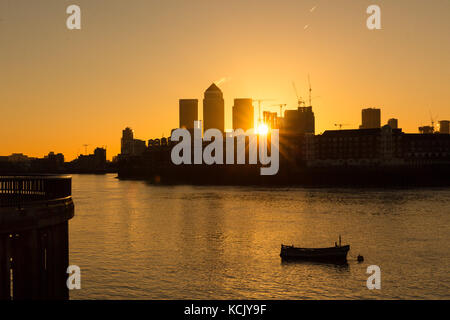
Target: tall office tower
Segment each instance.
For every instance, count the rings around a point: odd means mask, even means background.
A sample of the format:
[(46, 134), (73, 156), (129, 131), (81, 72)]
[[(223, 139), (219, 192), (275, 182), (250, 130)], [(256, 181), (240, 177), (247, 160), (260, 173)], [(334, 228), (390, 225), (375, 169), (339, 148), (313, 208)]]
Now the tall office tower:
[(128, 127), (122, 131), (121, 146), (121, 154), (124, 155), (130, 155), (133, 153), (134, 141), (134, 134), (132, 129)]
[(362, 123), (360, 127), (360, 129), (380, 128), (381, 126), (381, 110), (379, 109), (373, 108), (369, 108), (367, 109), (363, 109), (362, 112)]
[(398, 129), (398, 119), (392, 118), (393, 119), (389, 119), (387, 124), (393, 129)]
[(198, 121), (198, 100), (196, 99), (180, 99), (179, 102), (179, 126), (180, 128), (184, 128), (189, 130), (194, 128), (194, 121)]
[(315, 118), (314, 113), (311, 106), (307, 106), (309, 107), (298, 107), (298, 124), (299, 128), (298, 131), (303, 134), (306, 133), (311, 134), (315, 134)]
[(233, 128), (234, 130), (238, 129), (242, 129), (246, 131), (254, 128), (254, 108), (252, 102), (254, 101), (251, 99), (234, 99), (234, 105), (232, 110), (233, 122)]
[(204, 93), (203, 108), (203, 119), (204, 131), (214, 128), (224, 132), (225, 119), (225, 115), (223, 94), (221, 90), (213, 83)]
[(448, 120), (441, 120), (443, 121), (439, 121), (439, 126), (440, 128), (439, 133), (444, 134), (450, 134), (450, 121)]

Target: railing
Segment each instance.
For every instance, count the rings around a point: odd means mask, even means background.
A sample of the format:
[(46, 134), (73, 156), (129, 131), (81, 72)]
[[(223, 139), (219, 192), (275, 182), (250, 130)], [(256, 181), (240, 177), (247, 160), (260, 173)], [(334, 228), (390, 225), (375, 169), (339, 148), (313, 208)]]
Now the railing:
[(37, 201), (47, 201), (65, 198), (71, 196), (71, 176), (52, 176), (0, 176), (0, 207), (4, 207), (15, 206)]

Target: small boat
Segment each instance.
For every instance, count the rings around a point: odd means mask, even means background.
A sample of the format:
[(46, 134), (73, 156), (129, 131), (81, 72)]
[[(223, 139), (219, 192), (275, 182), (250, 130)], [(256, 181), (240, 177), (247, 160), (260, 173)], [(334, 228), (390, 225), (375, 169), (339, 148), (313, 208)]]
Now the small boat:
[(280, 257), (284, 260), (300, 260), (309, 261), (332, 262), (343, 263), (347, 262), (347, 254), (350, 249), (350, 245), (341, 246), (341, 238), (339, 235), (339, 244), (335, 243), (335, 247), (321, 248), (307, 248), (295, 247), (292, 245), (281, 245), (281, 250)]

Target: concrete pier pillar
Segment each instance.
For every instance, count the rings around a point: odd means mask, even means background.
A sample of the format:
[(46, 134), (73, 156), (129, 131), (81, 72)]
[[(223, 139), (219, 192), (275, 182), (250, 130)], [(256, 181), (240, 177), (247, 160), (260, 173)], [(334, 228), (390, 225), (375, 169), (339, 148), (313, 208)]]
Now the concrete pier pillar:
[(0, 300), (11, 300), (68, 299), (69, 293), (66, 284), (67, 276), (66, 271), (69, 264), (68, 221), (74, 216), (74, 206), (71, 196), (71, 177), (31, 176), (29, 177), (0, 177)]

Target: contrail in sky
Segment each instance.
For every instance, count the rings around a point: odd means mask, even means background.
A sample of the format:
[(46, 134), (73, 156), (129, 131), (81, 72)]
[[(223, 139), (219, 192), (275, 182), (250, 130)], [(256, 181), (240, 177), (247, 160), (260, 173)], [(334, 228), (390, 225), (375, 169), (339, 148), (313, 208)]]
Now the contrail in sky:
[(229, 77), (224, 77), (216, 81), (213, 82), (217, 85), (223, 84), (223, 83), (231, 81), (231, 78)]

